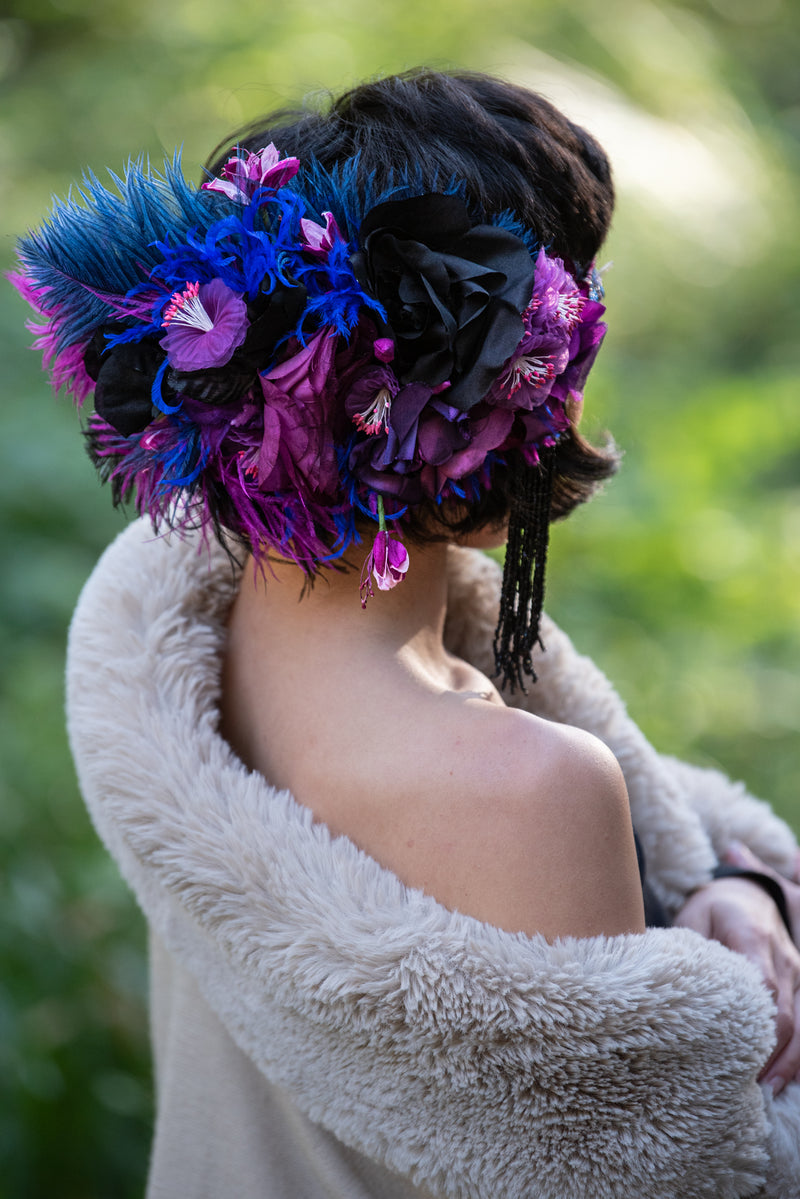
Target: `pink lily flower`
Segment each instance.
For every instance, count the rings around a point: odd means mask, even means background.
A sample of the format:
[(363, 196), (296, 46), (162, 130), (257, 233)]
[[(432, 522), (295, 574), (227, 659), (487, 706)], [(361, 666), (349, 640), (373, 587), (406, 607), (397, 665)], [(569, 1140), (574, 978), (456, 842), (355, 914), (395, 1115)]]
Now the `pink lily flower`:
[(233, 200), (247, 204), (258, 189), (262, 186), (276, 190), (284, 186), (296, 175), (299, 169), (299, 159), (292, 157), (282, 159), (273, 142), (256, 153), (248, 152), (245, 158), (233, 155), (225, 164), (221, 177), (209, 180), (202, 184), (202, 189), (221, 192)]

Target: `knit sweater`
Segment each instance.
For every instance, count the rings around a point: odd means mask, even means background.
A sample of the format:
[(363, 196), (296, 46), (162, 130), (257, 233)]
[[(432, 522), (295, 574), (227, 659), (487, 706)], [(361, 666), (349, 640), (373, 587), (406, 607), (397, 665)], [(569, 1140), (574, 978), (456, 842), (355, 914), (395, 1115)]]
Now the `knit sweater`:
[[(800, 1086), (790, 1085), (777, 1100), (755, 1080), (773, 1045), (773, 1004), (754, 968), (742, 957), (685, 929), (651, 929), (645, 935), (558, 940), (510, 934), (447, 908), (407, 886), (344, 837), (334, 837), (288, 794), (245, 768), (219, 734), (220, 671), (226, 619), (238, 576), (220, 547), (153, 534), (137, 522), (108, 549), (82, 594), (71, 630), (68, 672), (69, 731), (82, 789), (97, 829), (133, 890), (152, 928), (153, 1026), (158, 1108), (149, 1199), (403, 1199), (427, 1195), (488, 1199), (800, 1199)], [(735, 836), (777, 867), (787, 869), (796, 845), (788, 828), (737, 783), (659, 756), (635, 726), (605, 676), (547, 621), (537, 686), (519, 702), (543, 716), (583, 727), (606, 742), (621, 762), (652, 882), (669, 911), (709, 876), (718, 855)], [(485, 670), (489, 666), (499, 590), (497, 566), (475, 551), (451, 554), (447, 647)]]

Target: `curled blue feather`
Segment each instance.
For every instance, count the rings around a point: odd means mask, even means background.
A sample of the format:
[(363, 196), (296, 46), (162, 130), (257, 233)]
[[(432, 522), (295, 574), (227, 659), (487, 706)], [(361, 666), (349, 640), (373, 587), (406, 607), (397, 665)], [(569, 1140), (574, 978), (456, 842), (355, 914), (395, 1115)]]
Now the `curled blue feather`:
[(183, 402), (179, 400), (178, 404), (173, 406), (168, 404), (164, 399), (162, 393), (162, 386), (165, 375), (169, 367), (169, 361), (166, 357), (159, 367), (154, 378), (151, 391), (151, 397), (154, 407), (166, 414), (173, 414), (178, 412)]

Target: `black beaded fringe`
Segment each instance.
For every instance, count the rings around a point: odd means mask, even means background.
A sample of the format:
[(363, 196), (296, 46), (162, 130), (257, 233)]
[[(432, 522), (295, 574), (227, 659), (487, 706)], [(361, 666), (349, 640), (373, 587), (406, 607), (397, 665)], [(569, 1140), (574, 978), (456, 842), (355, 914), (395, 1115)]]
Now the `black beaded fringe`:
[(524, 674), (536, 682), (531, 653), (536, 642), (542, 647), (539, 628), (544, 596), (544, 585), (555, 461), (555, 447), (543, 447), (539, 454), (540, 462), (535, 466), (522, 465), (512, 481), (512, 498), (498, 623), (494, 640), (495, 676), (500, 678), (499, 686), (514, 691), (518, 685), (525, 694)]

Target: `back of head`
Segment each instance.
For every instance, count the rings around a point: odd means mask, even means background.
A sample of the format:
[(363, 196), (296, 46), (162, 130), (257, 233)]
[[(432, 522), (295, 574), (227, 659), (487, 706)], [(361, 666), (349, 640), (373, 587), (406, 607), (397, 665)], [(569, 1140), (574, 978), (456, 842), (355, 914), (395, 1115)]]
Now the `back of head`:
[(584, 381), (603, 336), (601, 288), (592, 262), (608, 227), (614, 197), (607, 160), (593, 139), (532, 92), (487, 76), (422, 70), (367, 83), (319, 110), (281, 111), (249, 128), (216, 157), (200, 190), (185, 182), (176, 161), (161, 177), (132, 165), (116, 197), (90, 178), (83, 208), (67, 200), (43, 230), (21, 241), (19, 287), (47, 321), (40, 342), (57, 384), (66, 383), (80, 402), (94, 389), (95, 409), (88, 426), (90, 453), (117, 500), (133, 497), (140, 510), (180, 528), (200, 524), (239, 539), (261, 560), (273, 552), (293, 559), (308, 575), (341, 562), (371, 521), (378, 529), (362, 583), (362, 599), (401, 580), (409, 560), (401, 539), (419, 543), (490, 525), (511, 527), (497, 665), (512, 684), (531, 670), (530, 647), (537, 634), (549, 519), (564, 515), (614, 469), (614, 455), (590, 448), (575, 431)]
[(345, 93), (323, 110), (285, 110), (258, 121), (224, 144), (208, 165), (213, 173), (219, 173), (232, 143), (253, 151), (272, 141), (285, 153), (306, 162), (313, 158), (329, 170), (349, 160), (357, 160), (356, 185), (362, 190), (386, 191), (405, 174), (410, 174), (421, 191), (439, 191), (451, 178), (462, 182), (469, 207), (484, 218), (511, 211), (548, 251), (584, 270), (595, 258), (607, 233), (613, 209), (614, 196), (609, 163), (603, 150), (585, 130), (569, 121), (544, 98), (527, 89), (483, 74), (418, 70), (368, 82)]

